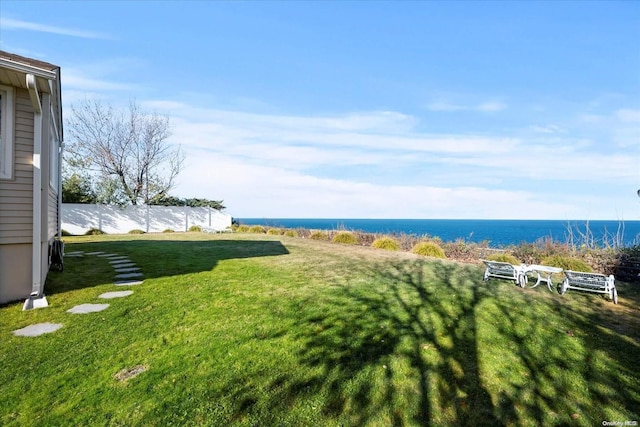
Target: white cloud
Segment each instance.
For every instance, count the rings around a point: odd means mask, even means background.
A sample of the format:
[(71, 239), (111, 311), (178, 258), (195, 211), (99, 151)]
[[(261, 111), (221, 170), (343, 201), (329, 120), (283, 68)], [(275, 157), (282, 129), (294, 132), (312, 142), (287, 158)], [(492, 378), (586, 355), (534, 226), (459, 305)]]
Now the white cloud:
[[(364, 165), (381, 166), (390, 165), (399, 171), (403, 166), (426, 167), (437, 165), (451, 169), (443, 173), (455, 176), (457, 166), (473, 167), (488, 179), (531, 178), (541, 180), (577, 180), (588, 181), (596, 178), (605, 181), (634, 177), (635, 158), (614, 152), (590, 153), (591, 142), (573, 137), (535, 137), (524, 135), (517, 138), (493, 137), (469, 135), (438, 135), (422, 134), (407, 128), (407, 122), (416, 122), (411, 118), (401, 115), (370, 113), (360, 113), (352, 126), (353, 115), (333, 117), (302, 117), (263, 115), (234, 112), (197, 110), (191, 117), (191, 109), (174, 110), (179, 116), (173, 118), (174, 139), (185, 146), (239, 158), (256, 165), (285, 165), (289, 170)], [(169, 103), (170, 107), (183, 107)], [(397, 122), (388, 118), (395, 117)]]
[(507, 108), (507, 105), (501, 102), (491, 101), (493, 102), (486, 102), (479, 105), (474, 108), (475, 110), (483, 112), (494, 112), (501, 111)]
[(101, 91), (130, 91), (137, 88), (135, 84), (120, 83), (101, 79), (93, 77), (90, 77), (76, 69), (70, 68), (66, 68), (63, 72), (61, 79), (64, 89), (75, 90), (100, 92)]
[(431, 111), (442, 112), (451, 112), (468, 111), (485, 113), (489, 113), (501, 111), (507, 109), (507, 104), (499, 101), (488, 101), (478, 104), (463, 104), (440, 100), (427, 104), (427, 109)]
[(529, 131), (530, 130), (536, 133), (549, 134), (554, 134), (567, 132), (562, 128), (556, 125), (533, 125), (529, 127)]
[[(637, 158), (612, 150), (597, 152), (592, 141), (571, 136), (571, 130), (555, 125), (536, 127), (513, 138), (467, 135), (441, 135), (420, 133), (410, 126), (417, 119), (400, 113), (378, 112), (312, 117), (248, 113), (233, 111), (194, 109), (185, 104), (161, 101), (144, 105), (172, 110), (173, 140), (182, 144), (188, 153), (188, 166), (180, 178), (181, 183), (177, 190), (184, 197), (205, 197), (225, 200), (231, 214), (236, 216), (293, 217), (398, 217), (461, 218), (580, 218), (587, 209), (590, 218), (611, 216), (619, 204), (613, 195), (591, 194), (588, 189), (591, 182), (613, 186), (630, 185), (636, 180)], [(540, 182), (540, 192), (516, 190), (520, 187), (532, 188), (532, 182)], [(579, 195), (564, 187), (568, 183), (583, 189)], [(392, 173), (394, 185), (385, 183), (382, 173)], [(415, 177), (415, 171), (424, 171), (421, 178)]]
[(547, 218), (555, 211), (560, 219), (578, 216), (579, 210), (571, 199), (544, 200), (529, 192), (520, 191), (496, 190), (467, 186), (451, 188), (420, 185), (382, 185), (359, 181), (321, 178), (275, 166), (250, 165), (235, 158), (222, 155), (208, 158), (205, 153), (199, 152), (181, 178), (182, 183), (177, 190), (188, 196), (200, 196), (223, 199), (231, 214), (238, 217), (286, 217), (383, 218)]
[(616, 116), (620, 121), (633, 123), (640, 124), (640, 110), (625, 109), (621, 109), (615, 112)]
[(213, 148), (228, 147), (232, 144), (254, 146), (258, 149), (269, 144), (295, 146), (308, 145), (323, 149), (334, 149), (333, 147), (347, 147), (362, 150), (380, 150), (407, 151), (419, 153), (479, 153), (490, 152), (494, 154), (512, 151), (519, 143), (515, 138), (495, 138), (471, 135), (433, 135), (414, 132), (409, 124), (417, 122), (412, 117), (396, 113), (362, 113), (331, 117), (311, 117), (266, 115), (216, 110), (202, 110), (186, 109), (174, 112), (177, 116), (173, 122), (182, 143), (200, 147)]
[(111, 39), (108, 35), (96, 32), (63, 27), (54, 26), (15, 19), (4, 18), (0, 18), (0, 26), (4, 30), (24, 30), (75, 37), (91, 39)]
[(427, 109), (433, 111), (453, 112), (454, 111), (466, 110), (470, 108), (448, 102), (438, 101), (427, 105)]

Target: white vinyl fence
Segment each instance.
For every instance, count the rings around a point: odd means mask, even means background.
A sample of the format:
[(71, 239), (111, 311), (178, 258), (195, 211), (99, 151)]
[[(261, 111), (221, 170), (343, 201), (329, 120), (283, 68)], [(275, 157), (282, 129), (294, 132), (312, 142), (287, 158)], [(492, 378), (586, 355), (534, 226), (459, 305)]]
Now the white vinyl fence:
[(223, 231), (231, 227), (232, 217), (217, 210), (206, 207), (199, 208), (168, 206), (130, 206), (122, 207), (109, 205), (91, 204), (77, 204), (63, 203), (61, 212), (62, 229), (72, 234), (78, 235), (83, 234), (94, 227), (110, 234), (123, 234), (135, 229), (147, 232), (161, 232), (168, 229), (175, 231), (186, 231), (192, 226), (196, 225), (210, 230)]

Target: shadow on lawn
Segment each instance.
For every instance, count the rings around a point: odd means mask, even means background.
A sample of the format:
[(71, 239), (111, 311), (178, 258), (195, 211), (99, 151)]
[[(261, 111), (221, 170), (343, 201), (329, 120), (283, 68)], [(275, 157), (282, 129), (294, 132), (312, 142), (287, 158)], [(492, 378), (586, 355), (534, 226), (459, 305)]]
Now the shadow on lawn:
[[(598, 313), (581, 305), (566, 305), (554, 294), (551, 304), (534, 290), (522, 291), (503, 282), (482, 283), (478, 267), (419, 261), (408, 261), (381, 265), (370, 273), (370, 282), (366, 284), (343, 284), (330, 300), (309, 302), (300, 312), (300, 321), (308, 326), (296, 338), (304, 344), (298, 356), (300, 364), (320, 373), (302, 380), (290, 378), (284, 374), (270, 385), (273, 392), (269, 407), (287, 409), (287, 404), (302, 396), (323, 396), (322, 414), (350, 425), (384, 422), (393, 425), (419, 424), (495, 425), (599, 423), (610, 418), (609, 409), (622, 406), (632, 419), (637, 419), (638, 413), (638, 345), (598, 327)], [(557, 312), (566, 323), (549, 326), (549, 316)], [(239, 405), (238, 412), (247, 411), (246, 405)], [(601, 366), (603, 360), (613, 361), (609, 366)]]
[[(165, 277), (210, 271), (222, 260), (285, 255), (290, 253), (280, 241), (226, 240), (177, 241), (153, 240), (133, 240), (131, 241), (92, 242), (69, 245), (65, 251), (103, 252), (127, 256), (141, 271), (146, 279)], [(81, 258), (65, 257), (65, 271), (61, 273), (50, 272), (51, 281), (46, 286), (46, 294), (51, 294), (95, 286), (115, 279), (116, 274), (106, 258), (94, 256), (85, 256)], [(93, 281), (74, 276), (81, 276), (82, 271), (74, 272), (73, 262), (82, 265), (81, 269), (89, 270), (99, 264), (102, 269), (107, 266), (107, 276), (103, 275)]]

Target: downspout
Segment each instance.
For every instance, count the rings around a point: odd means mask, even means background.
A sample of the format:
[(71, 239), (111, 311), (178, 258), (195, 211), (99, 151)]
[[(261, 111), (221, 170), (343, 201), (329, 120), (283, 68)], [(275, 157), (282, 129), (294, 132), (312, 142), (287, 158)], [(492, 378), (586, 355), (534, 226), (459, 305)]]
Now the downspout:
[[(58, 195), (58, 220), (57, 224), (58, 238), (60, 241), (62, 237), (62, 170), (64, 146), (64, 138), (62, 118), (62, 103), (60, 90), (56, 90), (57, 94), (57, 101), (56, 105), (59, 106), (59, 115), (57, 118), (57, 124), (56, 128), (58, 133), (59, 150), (58, 167), (58, 189), (57, 187)], [(60, 67), (56, 71), (56, 81), (60, 83)]]
[(63, 156), (64, 148), (64, 143), (60, 140), (59, 152), (58, 171), (58, 189), (57, 187), (58, 195), (57, 200), (58, 204), (57, 226), (58, 235), (58, 239), (62, 238), (62, 192), (62, 172), (61, 174)]
[(32, 74), (26, 74), (26, 82), (34, 111), (34, 132), (33, 167), (32, 223), (32, 289), (30, 297), (26, 300), (23, 306), (23, 310), (48, 306), (46, 299), (42, 293), (41, 273), (42, 265), (41, 253), (42, 227), (41, 221), (42, 205), (41, 197), (42, 177), (41, 162), (42, 146), (42, 110), (40, 98), (38, 93), (36, 77)]

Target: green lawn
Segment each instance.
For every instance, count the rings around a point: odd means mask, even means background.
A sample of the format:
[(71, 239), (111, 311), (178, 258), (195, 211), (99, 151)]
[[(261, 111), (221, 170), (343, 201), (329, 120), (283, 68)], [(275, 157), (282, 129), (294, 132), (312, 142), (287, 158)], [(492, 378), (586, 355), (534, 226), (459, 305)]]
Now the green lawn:
[[(506, 281), (482, 282), (482, 267), (422, 258), (409, 254), (295, 238), (249, 234), (209, 235), (200, 232), (150, 235), (66, 237), (66, 251), (105, 251), (129, 256), (147, 276), (131, 296), (105, 301), (97, 298), (101, 293), (124, 289), (113, 286), (114, 272), (106, 259), (93, 256), (65, 259), (65, 273), (50, 273), (46, 288), (50, 308), (21, 312), (21, 303), (0, 307), (0, 425), (213, 425), (297, 426), (366, 425), (562, 425), (601, 426), (603, 421), (640, 421), (640, 286), (619, 283), (620, 304), (616, 306), (601, 296), (570, 291), (563, 297), (542, 287), (523, 290)], [(65, 324), (56, 332), (32, 338), (14, 336), (11, 331), (40, 321)], [(111, 306), (103, 312), (82, 315), (65, 312), (77, 304), (110, 302)], [(131, 369), (142, 373), (126, 380), (121, 374)]]

